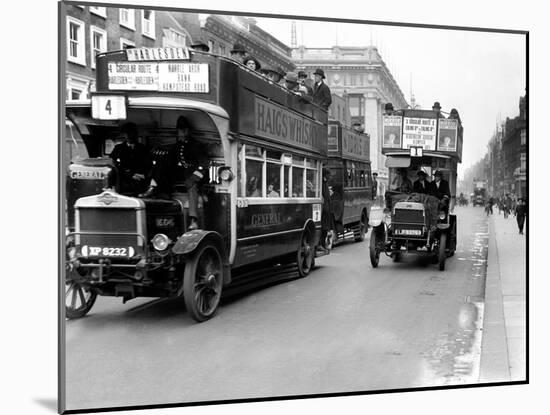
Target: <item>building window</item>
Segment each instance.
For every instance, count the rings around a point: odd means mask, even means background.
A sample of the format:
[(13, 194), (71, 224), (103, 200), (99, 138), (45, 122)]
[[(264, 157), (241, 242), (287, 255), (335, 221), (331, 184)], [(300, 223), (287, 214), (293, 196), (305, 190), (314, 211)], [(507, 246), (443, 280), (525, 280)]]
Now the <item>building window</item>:
[(520, 134), (520, 144), (522, 145), (526, 145), (526, 131), (527, 130), (523, 129)]
[(124, 50), (125, 49), (131, 48), (135, 47), (135, 42), (131, 41), (127, 39), (121, 38), (120, 41), (120, 48)]
[(100, 7), (90, 6), (90, 12), (104, 18), (106, 18), (106, 7)]
[(142, 11), (142, 34), (153, 39), (155, 39), (155, 18), (154, 11), (146, 9)]
[(135, 10), (131, 9), (122, 8), (120, 9), (119, 10), (119, 21), (120, 25), (125, 27), (131, 30), (135, 30)]
[(173, 29), (170, 29), (168, 33), (169, 33), (169, 39), (173, 42), (182, 46), (186, 44), (186, 36), (183, 34)]
[(520, 170), (521, 172), (525, 172), (526, 170), (526, 153), (521, 153), (520, 158)]
[(75, 88), (71, 88), (69, 91), (69, 99), (72, 100), (78, 100), (81, 98), (83, 91)]
[(67, 16), (67, 57), (68, 61), (85, 66), (86, 65), (85, 52), (85, 43), (84, 22)]
[(208, 44), (209, 50), (210, 53), (214, 53), (214, 42), (212, 40), (208, 40)]
[(105, 30), (92, 26), (90, 30), (91, 48), (91, 67), (95, 69), (96, 54), (107, 51), (106, 43), (107, 35)]
[(348, 97), (348, 102), (350, 111), (350, 115), (353, 117), (363, 117), (364, 115), (364, 96), (360, 94), (349, 94)]
[(219, 54), (223, 56), (226, 56), (226, 49), (225, 45), (221, 44), (220, 43), (219, 50)]

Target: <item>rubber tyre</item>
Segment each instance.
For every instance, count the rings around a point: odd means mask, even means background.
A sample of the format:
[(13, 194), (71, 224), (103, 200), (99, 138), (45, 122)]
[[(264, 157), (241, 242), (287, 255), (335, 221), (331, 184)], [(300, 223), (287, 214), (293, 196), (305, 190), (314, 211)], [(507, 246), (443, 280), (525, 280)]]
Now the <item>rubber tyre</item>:
[(186, 308), (192, 318), (199, 323), (207, 320), (214, 316), (220, 301), (223, 284), (223, 268), (221, 256), (217, 248), (213, 244), (205, 243), (197, 250), (185, 266), (183, 286), (183, 294)]
[(375, 232), (373, 228), (372, 234), (371, 232), (369, 247), (370, 259), (372, 267), (374, 268), (378, 267), (379, 261), (380, 253), (377, 247), (377, 242)]
[[(66, 290), (65, 303), (66, 317), (69, 319), (76, 319), (84, 316), (92, 309), (97, 297), (97, 293), (92, 291), (88, 288), (72, 280), (68, 280), (66, 283)], [(66, 303), (69, 299), (70, 304)]]
[(439, 270), (442, 271), (445, 269), (446, 253), (446, 245), (447, 237), (446, 233), (442, 233), (440, 236), (439, 246), (438, 259), (439, 266)]
[(363, 213), (359, 222), (359, 233), (355, 235), (355, 242), (360, 242), (364, 241), (368, 228), (368, 221), (367, 221), (365, 213)]
[(312, 269), (313, 265), (313, 259), (315, 255), (315, 248), (313, 245), (313, 236), (311, 231), (306, 228), (303, 232), (300, 240), (300, 244), (297, 251), (296, 255), (296, 259), (299, 277), (306, 277)]

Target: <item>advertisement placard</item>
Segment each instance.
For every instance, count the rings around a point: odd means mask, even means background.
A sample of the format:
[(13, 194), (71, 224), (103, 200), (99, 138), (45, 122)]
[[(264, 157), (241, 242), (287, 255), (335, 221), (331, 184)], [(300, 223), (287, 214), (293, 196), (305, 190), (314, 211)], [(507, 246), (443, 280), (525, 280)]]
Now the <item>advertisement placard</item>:
[(458, 123), (456, 119), (439, 119), (438, 145), (438, 151), (450, 151), (455, 152), (457, 149), (457, 137)]
[(402, 116), (383, 116), (383, 142), (382, 146), (386, 148), (401, 148), (402, 128)]
[(421, 147), (425, 150), (435, 150), (436, 144), (436, 133), (437, 119), (433, 118), (416, 118), (404, 117), (403, 138), (403, 148), (417, 147)]

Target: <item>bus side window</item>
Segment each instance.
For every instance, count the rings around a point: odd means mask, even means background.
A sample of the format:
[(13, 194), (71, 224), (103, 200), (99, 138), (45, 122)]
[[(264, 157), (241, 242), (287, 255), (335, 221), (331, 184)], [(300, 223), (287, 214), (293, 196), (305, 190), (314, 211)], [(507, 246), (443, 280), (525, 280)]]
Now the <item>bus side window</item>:
[[(265, 186), (264, 179), (264, 153), (261, 148), (246, 144), (244, 151), (238, 153), (245, 156), (245, 168), (246, 172), (245, 193), (245, 197), (262, 197)], [(238, 166), (241, 166), (240, 162)]]

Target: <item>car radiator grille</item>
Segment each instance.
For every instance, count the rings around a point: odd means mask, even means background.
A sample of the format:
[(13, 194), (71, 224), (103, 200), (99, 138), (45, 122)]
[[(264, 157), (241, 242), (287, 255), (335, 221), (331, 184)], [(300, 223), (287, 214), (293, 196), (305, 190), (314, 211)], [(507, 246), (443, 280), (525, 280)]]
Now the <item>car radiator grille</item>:
[(392, 221), (394, 223), (403, 223), (420, 224), (424, 224), (424, 213), (422, 210), (404, 209), (395, 209), (394, 216), (393, 214)]

